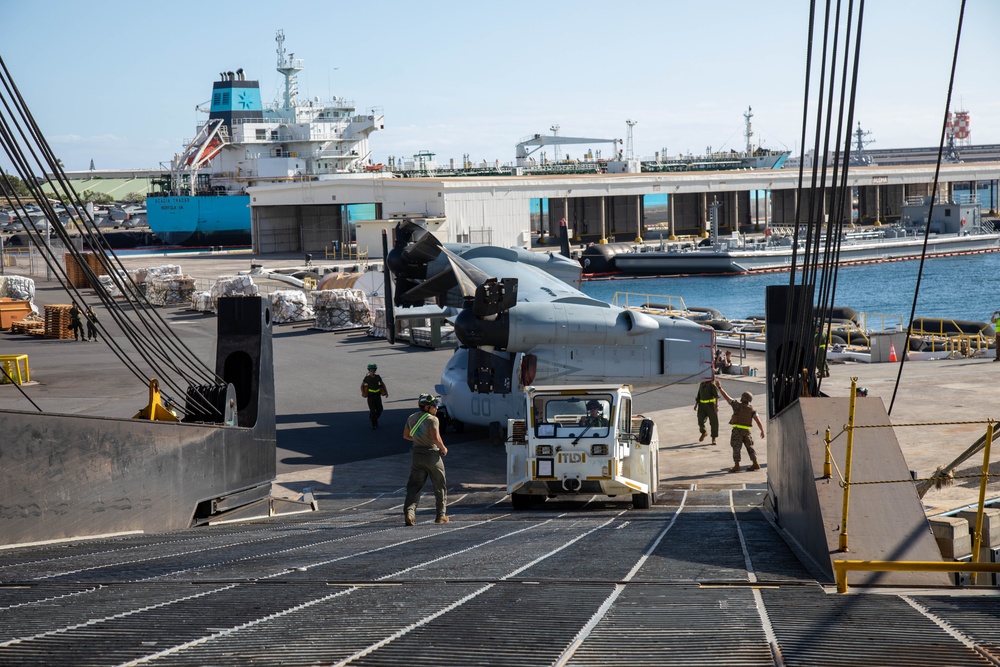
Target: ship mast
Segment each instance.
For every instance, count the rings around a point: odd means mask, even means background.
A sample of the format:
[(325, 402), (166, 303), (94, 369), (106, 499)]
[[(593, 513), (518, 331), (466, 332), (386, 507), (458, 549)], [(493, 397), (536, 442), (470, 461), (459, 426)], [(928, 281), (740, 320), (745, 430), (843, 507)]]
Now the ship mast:
[(747, 112), (743, 114), (745, 121), (745, 129), (744, 134), (746, 141), (746, 156), (751, 157), (754, 153), (752, 142), (753, 131), (752, 130), (751, 120), (753, 116), (752, 107), (748, 106)]
[(874, 139), (865, 139), (872, 133), (869, 131), (863, 131), (859, 121), (857, 127), (854, 133), (856, 141), (856, 147), (853, 155), (851, 155), (851, 164), (866, 166), (870, 166), (874, 164), (872, 157), (866, 154), (865, 150), (865, 146), (874, 143)]
[(301, 61), (296, 61), (293, 54), (289, 54), (286, 59), (283, 43), (285, 38), (282, 30), (278, 29), (276, 37), (276, 41), (278, 44), (277, 52), (278, 58), (277, 71), (285, 77), (284, 109), (291, 109), (294, 105), (294, 100), (297, 93), (296, 84), (296, 74), (303, 69), (301, 66)]

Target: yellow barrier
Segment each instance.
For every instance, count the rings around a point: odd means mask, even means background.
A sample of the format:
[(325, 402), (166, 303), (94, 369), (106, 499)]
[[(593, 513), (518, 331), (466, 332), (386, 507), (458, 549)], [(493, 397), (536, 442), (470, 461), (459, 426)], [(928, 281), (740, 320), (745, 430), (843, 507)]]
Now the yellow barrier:
[[(27, 354), (12, 354), (10, 355), (0, 355), (0, 363), (2, 363), (5, 373), (0, 378), (0, 383), (15, 383), (20, 385), (26, 382), (30, 382), (30, 372)], [(25, 363), (22, 371), (21, 362)]]
[(357, 244), (339, 244), (335, 246), (332, 251), (329, 247), (324, 247), (325, 259), (356, 261), (367, 260), (369, 255), (368, 245), (362, 249), (357, 247)]
[(974, 563), (952, 562), (916, 561), (874, 561), (852, 560), (834, 560), (833, 564), (837, 589), (838, 593), (847, 593), (849, 589), (847, 581), (847, 575), (849, 571), (863, 571), (944, 572), (1000, 573), (1000, 563)]
[[(984, 440), (984, 453), (982, 469), (980, 476), (980, 489), (976, 520), (971, 532), (973, 539), (972, 563), (932, 562), (849, 561), (834, 561), (838, 592), (847, 592), (847, 569), (888, 571), (1000, 572), (1000, 564), (985, 564), (977, 562), (981, 553), (983, 518), (987, 483), (990, 476), (989, 469), (991, 447), (994, 437), (994, 419), (987, 419)], [(848, 529), (854, 431), (859, 428), (891, 428), (909, 426), (921, 426), (930, 424), (894, 424), (858, 425), (854, 422), (857, 396), (857, 377), (852, 377), (848, 410), (848, 422), (843, 431), (847, 434), (846, 446), (845, 469), (840, 472), (843, 491), (843, 501), (838, 550), (843, 553), (848, 551)], [(831, 474), (830, 432), (828, 428), (825, 436), (826, 458), (824, 462), (824, 474), (828, 479)], [(918, 480), (884, 480), (864, 482), (860, 484), (911, 482)], [(976, 584), (976, 577), (973, 573), (972, 584)], [(983, 423), (978, 421), (962, 423)]]

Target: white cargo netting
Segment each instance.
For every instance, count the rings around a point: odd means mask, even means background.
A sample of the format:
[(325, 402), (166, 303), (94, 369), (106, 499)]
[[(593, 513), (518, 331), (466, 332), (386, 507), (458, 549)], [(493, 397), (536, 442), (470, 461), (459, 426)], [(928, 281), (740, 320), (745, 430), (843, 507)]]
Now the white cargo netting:
[(342, 288), (338, 289), (313, 291), (311, 294), (314, 300), (315, 316), (315, 323), (314, 328), (329, 331), (347, 328), (369, 326), (372, 322), (372, 311), (364, 291)]
[(179, 305), (191, 302), (195, 287), (195, 281), (193, 277), (180, 275), (165, 274), (157, 276), (148, 276), (145, 282), (147, 299), (153, 305)]
[(314, 317), (313, 310), (309, 307), (305, 293), (298, 290), (279, 290), (269, 294), (272, 305), (272, 321), (276, 324), (309, 320)]
[(235, 276), (221, 276), (209, 291), (197, 291), (192, 294), (192, 309), (203, 312), (218, 312), (218, 298), (226, 296), (255, 296), (259, 294), (258, 286), (253, 281), (251, 275), (239, 275)]
[(22, 300), (33, 301), (35, 290), (35, 284), (33, 279), (25, 276), (10, 275), (8, 276), (0, 276), (0, 297), (10, 298), (16, 300)]

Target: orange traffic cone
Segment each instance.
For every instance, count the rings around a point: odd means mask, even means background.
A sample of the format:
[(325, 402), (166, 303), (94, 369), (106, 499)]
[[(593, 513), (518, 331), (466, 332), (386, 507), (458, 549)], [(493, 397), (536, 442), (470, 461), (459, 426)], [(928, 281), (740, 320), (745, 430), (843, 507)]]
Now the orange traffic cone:
[(894, 345), (893, 343), (890, 343), (890, 353), (889, 360), (891, 363), (898, 362), (898, 360)]

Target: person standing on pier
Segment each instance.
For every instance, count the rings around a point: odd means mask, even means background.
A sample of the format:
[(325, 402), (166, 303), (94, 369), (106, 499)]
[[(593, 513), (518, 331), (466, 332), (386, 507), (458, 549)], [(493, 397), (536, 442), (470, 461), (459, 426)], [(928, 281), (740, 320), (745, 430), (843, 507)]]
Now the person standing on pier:
[(718, 406), (719, 392), (712, 379), (705, 379), (700, 384), (696, 396), (694, 408), (697, 413), (698, 426), (700, 433), (699, 442), (704, 441), (708, 434), (705, 423), (707, 419), (711, 430), (711, 444), (716, 446), (719, 431)]
[(994, 362), (1000, 361), (1000, 311), (994, 311), (990, 321), (995, 329), (995, 355)]
[(750, 392), (743, 392), (739, 401), (732, 398), (721, 386), (721, 382), (717, 380), (716, 385), (724, 398), (734, 411), (729, 423), (733, 426), (730, 443), (733, 455), (734, 465), (729, 472), (740, 472), (741, 450), (745, 446), (752, 463), (746, 471), (754, 471), (760, 469), (751, 432), (752, 424), (756, 423), (760, 430), (761, 439), (766, 438), (763, 426), (756, 412), (751, 403), (753, 396)]
[(83, 337), (83, 326), (81, 318), (81, 312), (77, 305), (74, 303), (69, 312), (70, 320), (69, 329), (73, 331), (75, 340), (80, 341)]
[(378, 429), (378, 421), (383, 411), (382, 397), (388, 395), (387, 388), (383, 380), (377, 373), (377, 365), (373, 363), (367, 365), (367, 375), (363, 378), (360, 389), (362, 397), (367, 399), (369, 410), (372, 429)]
[(87, 340), (97, 342), (98, 340), (97, 328), (96, 326), (99, 321), (97, 316), (92, 306), (88, 306), (85, 314), (87, 322), (86, 321)]
[(431, 394), (421, 394), (418, 400), (419, 411), (410, 415), (404, 425), (403, 434), (404, 439), (412, 442), (411, 453), (411, 467), (404, 506), (404, 525), (415, 526), (415, 514), (422, 489), (429, 476), (434, 489), (436, 508), (436, 516), (435, 523), (442, 524), (451, 521), (447, 515), (447, 486), (445, 469), (442, 458), (447, 455), (448, 451), (441, 437), (437, 413), (440, 401)]

